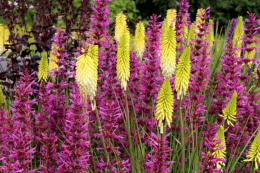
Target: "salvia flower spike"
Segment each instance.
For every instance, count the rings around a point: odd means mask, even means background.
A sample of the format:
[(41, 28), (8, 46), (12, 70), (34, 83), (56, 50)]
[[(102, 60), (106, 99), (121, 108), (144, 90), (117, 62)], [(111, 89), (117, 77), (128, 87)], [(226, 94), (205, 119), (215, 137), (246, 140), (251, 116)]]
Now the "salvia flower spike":
[(175, 77), (175, 89), (177, 93), (177, 98), (178, 100), (183, 98), (184, 97), (189, 85), (190, 76), (191, 70), (190, 50), (190, 49), (191, 48), (187, 47), (180, 58), (179, 62), (177, 65)]
[(117, 72), (117, 76), (121, 84), (121, 87), (125, 90), (126, 90), (130, 75), (130, 52), (129, 48), (130, 44), (130, 34), (128, 30), (129, 29), (125, 29), (119, 40), (118, 46), (117, 57), (117, 63), (116, 68)]
[(98, 46), (96, 45), (90, 44), (86, 46), (87, 48), (88, 49), (83, 51), (85, 51), (83, 55), (82, 55), (77, 58), (76, 67), (76, 81), (79, 88), (80, 93), (84, 100), (86, 100), (87, 96), (89, 96), (91, 100), (92, 101), (93, 101), (95, 96), (96, 96), (97, 87), (98, 73)]
[(170, 80), (167, 76), (167, 78), (165, 78), (161, 88), (158, 95), (156, 106), (156, 110), (155, 117), (159, 122), (160, 133), (163, 133), (164, 122), (167, 123), (168, 127), (172, 126), (171, 125), (172, 119), (173, 107), (174, 99), (172, 89), (170, 84)]
[(162, 49), (161, 56), (161, 67), (163, 75), (166, 79), (166, 77), (171, 77), (175, 70), (176, 66), (176, 47), (177, 43), (176, 38), (175, 23), (173, 22), (169, 25), (167, 17), (166, 18), (164, 21), (164, 24), (162, 25), (161, 48)]
[(233, 44), (234, 48), (238, 49), (236, 51), (236, 56), (239, 56), (239, 58), (241, 54), (242, 40), (244, 32), (243, 27), (244, 27), (243, 24), (243, 18), (244, 17), (240, 16), (239, 15), (237, 25), (234, 32), (233, 40)]
[[(216, 158), (218, 158), (225, 159), (226, 157), (226, 146), (224, 132), (224, 127), (222, 126), (220, 126), (217, 131), (217, 135), (215, 139), (221, 141), (215, 146), (216, 150), (213, 154)], [(219, 161), (216, 163), (217, 167), (217, 168), (221, 169), (221, 168), (226, 165), (225, 164), (223, 161)]]
[(258, 165), (260, 162), (260, 131), (258, 127), (258, 131), (256, 136), (252, 144), (246, 157), (248, 158), (243, 161), (251, 162), (249, 161), (254, 161), (255, 163), (255, 167), (256, 171), (258, 169)]
[(122, 13), (124, 12), (120, 12), (116, 17), (115, 30), (115, 37), (116, 41), (119, 41), (121, 36), (124, 32), (127, 27), (126, 16)]
[(46, 82), (48, 78), (48, 74), (49, 68), (48, 63), (47, 52), (44, 52), (40, 61), (39, 66), (38, 77), (38, 81), (44, 80)]
[(237, 112), (237, 93), (235, 90), (231, 98), (226, 107), (223, 111), (223, 115), (219, 115), (222, 117), (226, 120), (227, 120), (227, 124), (233, 126), (233, 122), (232, 121), (236, 122), (234, 121), (236, 121), (236, 117), (235, 116)]
[(140, 23), (137, 23), (135, 33), (135, 52), (136, 52), (138, 57), (141, 58), (145, 48), (145, 28), (143, 23), (142, 22), (138, 22)]

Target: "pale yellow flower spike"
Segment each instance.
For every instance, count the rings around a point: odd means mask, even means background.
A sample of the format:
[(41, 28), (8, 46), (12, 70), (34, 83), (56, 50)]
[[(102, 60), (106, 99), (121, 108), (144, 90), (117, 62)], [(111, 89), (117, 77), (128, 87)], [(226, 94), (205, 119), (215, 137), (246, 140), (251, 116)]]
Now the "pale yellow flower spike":
[(188, 88), (189, 84), (191, 69), (190, 51), (190, 49), (188, 46), (184, 51), (180, 58), (179, 62), (176, 69), (175, 82), (175, 89), (177, 93), (177, 98), (178, 100), (183, 98), (185, 95)]
[[(202, 22), (201, 16), (205, 13), (205, 9), (202, 8), (197, 10), (196, 19), (196, 24), (197, 26), (201, 24), (201, 23), (206, 21), (203, 20)], [(199, 30), (196, 26), (195, 31), (197, 34), (199, 31)]]
[(130, 34), (127, 28), (121, 36), (118, 44), (117, 57), (117, 63), (116, 68), (117, 72), (117, 76), (121, 84), (121, 87), (125, 90), (126, 90), (128, 81), (130, 76), (130, 53), (129, 49), (130, 43)]
[(233, 122), (232, 121), (236, 122), (234, 121), (236, 121), (236, 117), (235, 116), (237, 112), (237, 93), (235, 90), (229, 102), (226, 107), (223, 111), (223, 115), (219, 115), (222, 117), (226, 120), (227, 120), (227, 124), (233, 126)]
[(145, 28), (143, 23), (142, 22), (138, 22), (140, 23), (137, 23), (135, 33), (135, 52), (136, 52), (138, 57), (141, 58), (145, 48)]
[[(226, 146), (224, 132), (224, 127), (222, 126), (220, 126), (217, 131), (217, 135), (216, 140), (220, 140), (221, 142), (215, 146), (215, 150), (217, 148), (219, 149), (212, 154), (217, 158), (221, 158), (225, 159), (226, 157)], [(224, 165), (225, 167), (225, 163), (221, 161), (218, 161), (216, 164), (217, 168), (221, 169)], [(221, 146), (221, 150), (220, 148)]]
[(127, 19), (125, 15), (124, 16), (123, 12), (121, 12), (116, 16), (115, 31), (115, 37), (116, 41), (119, 41), (122, 34), (123, 34), (127, 27), (126, 19)]
[(202, 8), (197, 10), (196, 18), (196, 22), (202, 22), (201, 15), (203, 15), (205, 13), (205, 9)]
[(161, 60), (160, 58), (161, 63), (161, 67), (163, 75), (166, 79), (166, 77), (171, 77), (175, 70), (176, 66), (176, 31), (174, 30), (173, 23), (168, 27), (166, 23), (167, 23), (167, 19), (166, 18), (162, 27), (161, 46), (162, 51), (161, 52)]
[(44, 80), (46, 82), (48, 78), (48, 70), (49, 72), (48, 67), (48, 63), (47, 52), (44, 52), (41, 59), (39, 64), (38, 77), (38, 81)]
[(260, 131), (258, 127), (258, 131), (256, 136), (253, 142), (252, 143), (248, 153), (246, 157), (247, 157), (247, 159), (243, 161), (251, 162), (249, 161), (254, 161), (255, 163), (255, 170), (258, 170), (258, 163), (260, 163)]
[(6, 24), (4, 31), (4, 44), (9, 44), (8, 40), (10, 35), (10, 32)]
[(0, 24), (0, 54), (4, 52), (4, 25), (2, 24)]
[(190, 27), (187, 39), (187, 45), (189, 45), (189, 42), (193, 39), (195, 39), (195, 32), (194, 34), (195, 29), (195, 25), (193, 22)]
[(209, 23), (212, 23), (212, 25), (209, 25), (209, 28), (210, 30), (208, 35), (209, 43), (210, 41), (209, 46), (210, 50), (213, 46), (214, 40), (214, 21), (211, 19), (209, 19)]
[(168, 9), (167, 11), (166, 20), (169, 28), (171, 25), (171, 23), (173, 28), (175, 31), (176, 18), (177, 14), (176, 13), (176, 9)]
[[(255, 46), (256, 48), (256, 44), (254, 43), (252, 43), (250, 44), (246, 47), (251, 48), (253, 49), (249, 52), (247, 51), (245, 51), (245, 58), (247, 59), (251, 59), (255, 58), (256, 53)], [(249, 64), (248, 65), (251, 67), (253, 63), (252, 61), (247, 63)]]
[(98, 75), (98, 46), (96, 45), (88, 45), (87, 48), (88, 49), (85, 54), (82, 55), (77, 58), (76, 67), (76, 81), (79, 88), (80, 93), (85, 101), (88, 95), (90, 97), (91, 101), (93, 101), (95, 96), (96, 96), (97, 87)]
[(244, 27), (243, 24), (243, 18), (244, 17), (240, 16), (239, 15), (237, 25), (234, 32), (233, 43), (233, 47), (238, 49), (237, 51), (236, 49), (236, 56), (239, 56), (239, 58), (241, 54), (241, 50), (238, 50), (241, 49), (242, 45), (242, 40), (244, 32), (243, 27)]
[(54, 48), (55, 49), (57, 49), (57, 45), (53, 44), (52, 46), (52, 50), (50, 54), (49, 67), (49, 72), (55, 70), (59, 71), (58, 70), (58, 67), (59, 69), (57, 62), (58, 64), (58, 59), (56, 55), (53, 55)]
[[(188, 25), (183, 25), (183, 31), (184, 31), (183, 35), (185, 39), (187, 39), (188, 33)], [(184, 20), (187, 21), (187, 17), (184, 17)]]
[(5, 102), (4, 93), (3, 95), (2, 85), (0, 85), (0, 104), (4, 104)]
[(159, 122), (160, 133), (163, 133), (164, 122), (165, 124), (166, 122), (169, 128), (171, 125), (172, 119), (173, 107), (174, 99), (172, 89), (170, 84), (170, 80), (169, 78), (165, 78), (161, 88), (158, 95), (156, 106), (156, 110), (155, 117)]

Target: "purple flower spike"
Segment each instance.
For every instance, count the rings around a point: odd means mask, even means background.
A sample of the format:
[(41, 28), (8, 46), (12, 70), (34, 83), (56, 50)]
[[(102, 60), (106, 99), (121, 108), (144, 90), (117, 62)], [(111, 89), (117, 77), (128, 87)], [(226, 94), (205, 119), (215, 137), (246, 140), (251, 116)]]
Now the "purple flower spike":
[(152, 133), (151, 132), (150, 144), (153, 148), (150, 154), (147, 155), (147, 159), (149, 159), (150, 160), (146, 162), (146, 169), (150, 171), (147, 172), (158, 173), (168, 173), (170, 172), (169, 167), (169, 165), (174, 163), (174, 161), (169, 161), (169, 153), (173, 150), (168, 147), (168, 143), (167, 138), (170, 134), (165, 135), (164, 137), (161, 135), (159, 135), (159, 138), (156, 134)]
[(4, 149), (6, 149), (0, 159), (3, 161), (4, 166), (0, 166), (0, 170), (4, 170), (4, 172), (34, 172), (29, 166), (33, 158), (34, 158), (35, 148), (32, 148), (31, 145), (33, 138), (31, 130), (33, 126), (33, 121), (30, 117), (35, 115), (35, 111), (32, 109), (32, 105), (38, 104), (33, 98), (32, 100), (28, 99), (32, 95), (37, 91), (33, 89), (37, 84), (31, 74), (30, 76), (26, 69), (25, 74), (21, 74), (21, 78), (15, 90), (16, 95), (14, 96), (15, 100), (12, 106), (11, 111), (13, 116), (6, 119), (11, 124), (6, 124), (8, 131), (4, 134), (0, 135), (6, 146)]
[(84, 103), (80, 95), (78, 90), (75, 86), (71, 85), (72, 88), (70, 96), (71, 104), (68, 109), (69, 109), (66, 118), (65, 122), (64, 135), (65, 141), (61, 147), (61, 151), (58, 155), (60, 159), (58, 162), (59, 166), (57, 170), (60, 172), (84, 172), (88, 168), (89, 164), (89, 155), (88, 150), (89, 146), (89, 142), (87, 138), (88, 131), (87, 112), (82, 112), (86, 107), (86, 103)]
[(162, 82), (163, 78), (161, 74), (160, 73), (160, 58), (158, 55), (160, 52), (160, 31), (161, 23), (157, 22), (159, 16), (153, 14), (150, 18), (148, 25), (147, 31), (146, 35), (147, 33), (146, 49), (144, 53), (144, 62), (142, 72), (142, 76), (141, 83), (142, 85), (140, 89), (141, 96), (140, 100), (143, 100), (143, 105), (142, 109), (143, 113), (149, 116), (153, 114), (154, 108), (154, 107), (149, 106), (150, 104), (155, 102), (160, 86), (160, 82)]

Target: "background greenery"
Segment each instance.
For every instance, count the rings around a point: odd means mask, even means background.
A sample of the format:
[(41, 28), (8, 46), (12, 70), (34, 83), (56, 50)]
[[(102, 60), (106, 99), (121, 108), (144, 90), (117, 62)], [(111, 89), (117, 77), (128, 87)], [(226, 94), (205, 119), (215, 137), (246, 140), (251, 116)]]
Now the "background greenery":
[[(191, 14), (191, 21), (195, 20), (197, 9), (202, 8), (206, 8), (210, 6), (211, 10), (211, 18), (215, 20), (219, 20), (219, 27), (223, 27), (227, 26), (229, 20), (233, 18), (237, 18), (238, 16), (242, 16), (247, 17), (247, 11), (254, 13), (258, 16), (260, 16), (260, 0), (189, 0), (190, 7), (189, 11)], [(154, 13), (162, 16), (162, 20), (164, 18), (166, 13), (167, 9), (172, 8), (177, 8), (176, 4), (176, 0), (113, 0), (110, 8), (112, 13), (111, 15), (112, 19), (119, 11), (124, 11), (131, 22), (135, 20), (140, 20), (140, 19), (145, 21)]]

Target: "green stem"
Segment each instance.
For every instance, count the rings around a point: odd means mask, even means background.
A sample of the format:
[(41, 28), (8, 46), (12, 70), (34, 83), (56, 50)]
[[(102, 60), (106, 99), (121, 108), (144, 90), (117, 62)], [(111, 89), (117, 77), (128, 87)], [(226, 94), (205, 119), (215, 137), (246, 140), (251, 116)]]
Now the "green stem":
[(179, 116), (180, 123), (181, 129), (180, 127), (181, 133), (181, 167), (182, 173), (184, 173), (185, 169), (185, 147), (184, 138), (185, 140), (184, 131), (184, 125), (182, 115), (182, 109), (181, 104), (182, 106), (182, 100), (180, 100), (182, 99), (178, 100), (178, 104)]
[(100, 118), (96, 105), (95, 107), (95, 111), (98, 127), (99, 131), (102, 133), (101, 136), (102, 147), (103, 147), (105, 153), (106, 161), (108, 164), (109, 162), (109, 156), (105, 142), (104, 135), (102, 129)]
[[(96, 167), (95, 165), (95, 161), (93, 156), (93, 152), (91, 140), (91, 136), (90, 135), (89, 130), (87, 130), (87, 136), (89, 143), (89, 147), (90, 159), (90, 163), (93, 170), (93, 173), (97, 173)], [(87, 123), (88, 129), (90, 129), (89, 119), (89, 115), (88, 114), (86, 115), (87, 121), (86, 119)], [(88, 103), (87, 99), (83, 98), (84, 102), (88, 104)], [(84, 113), (88, 111), (87, 110), (85, 107), (83, 110)]]
[(124, 91), (124, 92), (126, 112), (127, 126), (127, 130), (129, 145), (129, 152), (131, 161), (132, 169), (133, 170), (134, 170), (133, 168), (134, 162), (132, 152), (133, 151), (132, 148), (131, 132), (131, 128), (130, 121), (129, 112), (128, 101), (127, 94), (127, 90)]

